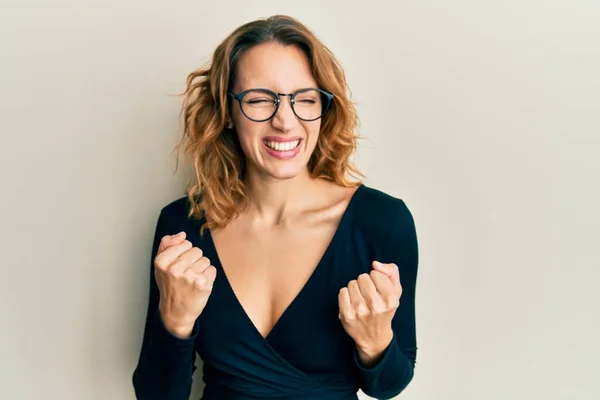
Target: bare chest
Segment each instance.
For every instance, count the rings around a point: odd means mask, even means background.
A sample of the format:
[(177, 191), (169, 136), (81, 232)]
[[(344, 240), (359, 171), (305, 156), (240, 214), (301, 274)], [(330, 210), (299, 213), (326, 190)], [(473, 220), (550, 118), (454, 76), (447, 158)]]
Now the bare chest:
[(337, 224), (325, 224), (317, 228), (275, 231), (250, 235), (232, 230), (217, 233), (213, 237), (225, 275), (239, 303), (262, 336), (266, 337), (284, 312), (299, 294), (319, 264), (334, 235)]

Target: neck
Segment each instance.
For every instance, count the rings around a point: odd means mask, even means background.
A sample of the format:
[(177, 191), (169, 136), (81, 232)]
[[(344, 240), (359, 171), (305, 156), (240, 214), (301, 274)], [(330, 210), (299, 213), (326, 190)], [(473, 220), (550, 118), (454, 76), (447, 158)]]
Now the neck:
[(270, 177), (256, 176), (250, 172), (246, 177), (245, 182), (248, 197), (247, 210), (248, 216), (257, 223), (261, 224), (278, 225), (292, 216), (299, 214), (307, 205), (307, 200), (314, 198), (318, 188), (319, 180), (311, 177), (307, 169), (302, 173), (293, 178), (287, 179), (277, 179)]

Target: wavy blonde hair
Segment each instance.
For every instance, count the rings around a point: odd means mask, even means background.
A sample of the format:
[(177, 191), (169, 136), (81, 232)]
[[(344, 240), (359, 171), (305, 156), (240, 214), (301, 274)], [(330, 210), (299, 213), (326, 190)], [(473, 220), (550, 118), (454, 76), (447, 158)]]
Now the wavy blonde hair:
[(187, 184), (186, 193), (191, 205), (188, 216), (199, 220), (206, 218), (201, 230), (221, 228), (237, 216), (240, 206), (247, 198), (243, 181), (245, 165), (245, 157), (241, 149), (235, 129), (226, 128), (229, 114), (228, 92), (235, 82), (239, 59), (247, 50), (256, 45), (272, 41), (287, 45), (297, 46), (307, 55), (318, 86), (334, 95), (334, 99), (330, 108), (323, 118), (316, 147), (308, 162), (308, 168), (312, 177), (325, 179), (347, 187), (356, 186), (361, 183), (363, 176), (350, 160), (357, 147), (358, 118), (354, 105), (350, 100), (344, 71), (332, 52), (303, 24), (288, 16), (276, 15), (244, 24), (231, 33), (216, 49), (207, 65), (192, 72), (187, 76), (182, 109), (183, 134), (175, 149), (179, 161), (179, 153), (183, 148), (185, 157), (191, 159), (194, 175)]

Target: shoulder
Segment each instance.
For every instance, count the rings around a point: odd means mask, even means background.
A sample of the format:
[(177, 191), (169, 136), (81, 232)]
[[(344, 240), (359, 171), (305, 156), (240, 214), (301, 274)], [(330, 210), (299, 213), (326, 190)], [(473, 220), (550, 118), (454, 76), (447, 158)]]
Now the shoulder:
[(376, 224), (382, 226), (390, 225), (392, 222), (396, 222), (400, 219), (403, 220), (412, 219), (412, 215), (404, 200), (377, 189), (364, 185), (362, 185), (355, 195), (353, 207), (356, 221), (361, 224)]
[(187, 197), (188, 196), (184, 196), (176, 199), (170, 202), (163, 206), (161, 210), (161, 215), (167, 217), (187, 217), (189, 209), (189, 201)]
[(414, 219), (411, 212), (403, 199), (363, 185), (354, 200), (352, 216), (352, 236), (357, 246), (362, 246), (367, 252), (371, 258), (386, 263), (395, 263), (400, 269), (404, 280), (410, 280), (416, 272), (418, 261), (418, 242)]
[(362, 231), (367, 237), (388, 238), (392, 235), (403, 231), (410, 233), (415, 230), (413, 216), (404, 200), (374, 188), (364, 185), (355, 193), (355, 197), (352, 201), (353, 213), (353, 220), (354, 228)]
[(176, 199), (168, 203), (161, 208), (158, 223), (162, 226), (165, 231), (169, 232), (176, 233), (182, 230), (187, 230), (191, 227), (196, 225), (201, 221), (195, 221), (189, 216), (191, 205), (187, 195)]

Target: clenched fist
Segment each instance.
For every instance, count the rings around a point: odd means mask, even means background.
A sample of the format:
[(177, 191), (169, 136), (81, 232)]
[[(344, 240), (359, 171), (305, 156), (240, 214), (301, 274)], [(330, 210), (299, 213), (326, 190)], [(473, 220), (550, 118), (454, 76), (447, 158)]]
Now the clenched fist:
[(361, 361), (366, 365), (372, 363), (385, 349), (391, 341), (393, 336), (392, 325), (392, 320), (399, 305), (399, 300), (402, 293), (398, 267), (394, 264), (384, 264), (376, 261), (372, 263), (374, 268), (369, 274), (365, 273), (358, 276), (356, 280), (350, 281), (348, 285), (340, 290), (338, 297), (339, 307), (339, 317), (345, 330), (356, 343)]
[(216, 268), (210, 264), (210, 260), (203, 256), (203, 252), (198, 248), (192, 246), (191, 242), (185, 239), (185, 231), (175, 235), (162, 237), (154, 262), (155, 277), (160, 293), (159, 312), (165, 326), (173, 335), (182, 338), (190, 337), (195, 321), (203, 310), (210, 295), (216, 275)]

